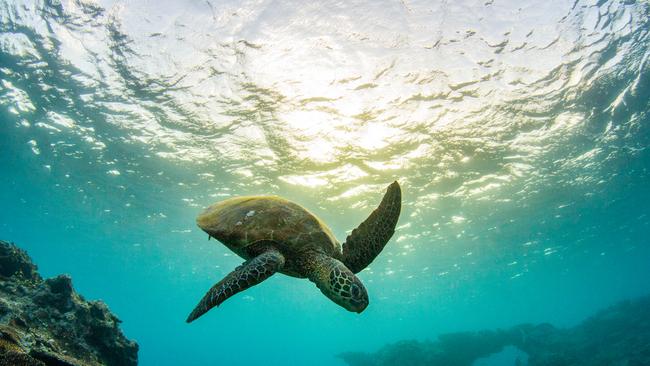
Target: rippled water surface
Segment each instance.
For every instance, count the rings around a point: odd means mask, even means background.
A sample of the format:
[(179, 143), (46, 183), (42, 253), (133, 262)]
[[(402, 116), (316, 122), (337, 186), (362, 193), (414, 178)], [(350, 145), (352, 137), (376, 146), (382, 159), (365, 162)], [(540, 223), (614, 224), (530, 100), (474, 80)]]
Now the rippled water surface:
[[(383, 344), (405, 338), (434, 338), (438, 333), (543, 321), (568, 326), (616, 300), (649, 292), (650, 113), (650, 4), (646, 1), (297, 1), (4, 1), (0, 1), (0, 203), (0, 235), (26, 248), (46, 275), (70, 272), (77, 288), (89, 298), (103, 298), (122, 320), (126, 335), (139, 341), (141, 365), (272, 364), (343, 365), (334, 355), (346, 350), (374, 350)], [(360, 315), (347, 312), (327, 300), (310, 282), (279, 275), (239, 295), (189, 326), (183, 321), (205, 290), (242, 261), (207, 237), (193, 223), (198, 211), (215, 201), (238, 194), (279, 194), (302, 204), (327, 221), (340, 241), (376, 207), (388, 183), (399, 180), (404, 196), (402, 215), (394, 238), (370, 268), (360, 274), (370, 294), (370, 307)]]

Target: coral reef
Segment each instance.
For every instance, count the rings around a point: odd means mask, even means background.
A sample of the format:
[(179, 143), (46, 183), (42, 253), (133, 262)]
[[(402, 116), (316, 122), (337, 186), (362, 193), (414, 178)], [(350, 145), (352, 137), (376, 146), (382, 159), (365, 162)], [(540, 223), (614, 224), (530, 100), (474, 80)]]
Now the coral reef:
[(138, 345), (125, 337), (119, 328), (120, 320), (110, 312), (107, 306), (101, 301), (87, 301), (74, 290), (70, 276), (62, 275), (45, 280), (37, 273), (37, 268), (26, 253), (14, 245), (0, 240), (0, 366), (84, 366), (107, 365), (137, 365), (137, 357)]
[(524, 324), (503, 330), (455, 333), (442, 335), (435, 341), (403, 341), (385, 346), (373, 354), (354, 352), (343, 353), (339, 356), (351, 366), (387, 366), (398, 365), (421, 366), (470, 366), (478, 359), (500, 352), (505, 346), (513, 346), (529, 355), (527, 360), (518, 360), (516, 365), (542, 366), (584, 366), (602, 365), (635, 366), (650, 365), (650, 296), (623, 302), (599, 312), (575, 327), (567, 329), (559, 329), (549, 324), (532, 325)]

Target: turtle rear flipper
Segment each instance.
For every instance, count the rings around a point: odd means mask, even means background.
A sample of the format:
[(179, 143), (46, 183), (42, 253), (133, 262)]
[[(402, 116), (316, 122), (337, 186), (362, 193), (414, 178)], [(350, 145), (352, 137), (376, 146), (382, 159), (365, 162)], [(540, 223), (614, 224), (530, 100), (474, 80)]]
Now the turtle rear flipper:
[(401, 209), (401, 188), (395, 180), (388, 188), (378, 208), (373, 211), (368, 218), (355, 229), (352, 232), (347, 238), (343, 246), (343, 251), (342, 262), (354, 273), (358, 273), (369, 265), (383, 249), (394, 233)]
[(270, 248), (256, 257), (245, 262), (212, 287), (205, 295), (185, 321), (189, 323), (193, 321), (204, 314), (212, 308), (219, 305), (230, 297), (255, 285), (260, 283), (272, 275), (284, 266), (285, 258), (280, 252), (273, 248)]

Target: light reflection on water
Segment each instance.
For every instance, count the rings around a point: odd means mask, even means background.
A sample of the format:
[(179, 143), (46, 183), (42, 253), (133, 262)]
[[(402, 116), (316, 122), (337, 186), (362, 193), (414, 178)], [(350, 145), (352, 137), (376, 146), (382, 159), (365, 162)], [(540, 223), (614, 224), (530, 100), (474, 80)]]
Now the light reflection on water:
[[(49, 60), (71, 70), (77, 85), (89, 88), (76, 97), (86, 104), (95, 104), (110, 124), (118, 126), (129, 140), (146, 143), (159, 156), (196, 163), (217, 162), (236, 175), (252, 171), (257, 179), (279, 179), (304, 186), (385, 182), (387, 177), (409, 177), (410, 170), (425, 166), (427, 184), (432, 181), (431, 167), (446, 175), (483, 178), (480, 187), (500, 187), (499, 183), (524, 176), (535, 160), (552, 153), (552, 141), (581, 134), (588, 117), (579, 97), (595, 84), (617, 71), (641, 73), (645, 51), (632, 46), (645, 38), (646, 4), (614, 2), (603, 4), (561, 1), (525, 4), (518, 2), (487, 2), (478, 8), (474, 2), (394, 2), (386, 3), (327, 3), (302, 6), (294, 2), (250, 2), (242, 4), (169, 4), (106, 2), (102, 8), (66, 2), (48, 20), (53, 26), (52, 34), (42, 33), (46, 41), (55, 35), (59, 59)], [(36, 63), (43, 55), (25, 37), (4, 37), (16, 54)], [(44, 124), (55, 130), (74, 130), (68, 111), (54, 111)], [(480, 172), (461, 164), (484, 159), (496, 160), (499, 166)], [(38, 5), (31, 5), (22, 21), (38, 30), (45, 23), (32, 15)], [(358, 170), (352, 177), (338, 174), (333, 168), (351, 164)], [(609, 132), (599, 125), (593, 136), (604, 138)], [(78, 132), (94, 138), (92, 131)]]

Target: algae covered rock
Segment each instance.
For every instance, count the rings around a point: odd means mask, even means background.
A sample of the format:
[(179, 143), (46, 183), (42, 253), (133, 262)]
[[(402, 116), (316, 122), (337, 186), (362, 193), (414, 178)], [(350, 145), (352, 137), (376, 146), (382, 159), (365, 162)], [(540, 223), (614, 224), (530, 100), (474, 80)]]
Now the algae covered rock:
[(119, 327), (120, 321), (102, 301), (87, 301), (74, 290), (71, 278), (65, 275), (43, 280), (29, 257), (24, 251), (12, 244), (0, 240), (0, 366), (10, 365), (61, 366), (130, 365), (137, 365), (137, 357), (138, 345), (124, 336)]
[(4, 241), (0, 240), (0, 277), (6, 277), (4, 278), (15, 277), (22, 278), (27, 280), (36, 281), (40, 281), (41, 278), (37, 271), (37, 266), (32, 263), (31, 260), (25, 251), (15, 246)]
[(592, 366), (596, 365), (637, 366), (650, 365), (650, 296), (622, 302), (597, 313), (573, 328), (561, 329), (546, 323), (537, 325), (527, 324), (518, 325), (505, 330), (454, 333), (440, 335), (436, 341), (402, 341), (384, 346), (375, 353), (348, 352), (338, 355), (351, 366), (399, 366), (403, 365), (416, 366), (473, 366), (477, 360), (497, 354), (507, 347), (513, 347), (526, 356), (521, 359), (517, 356), (509, 365), (548, 366)]
[(444, 334), (439, 336), (437, 341), (425, 341), (407, 340), (384, 346), (377, 352), (372, 354), (353, 352), (344, 353), (339, 356), (351, 366), (391, 366), (395, 365), (426, 366), (436, 365), (445, 366), (470, 366), (477, 359), (500, 351), (510, 340), (511, 334), (506, 331), (497, 331), (464, 332)]

